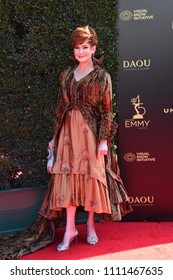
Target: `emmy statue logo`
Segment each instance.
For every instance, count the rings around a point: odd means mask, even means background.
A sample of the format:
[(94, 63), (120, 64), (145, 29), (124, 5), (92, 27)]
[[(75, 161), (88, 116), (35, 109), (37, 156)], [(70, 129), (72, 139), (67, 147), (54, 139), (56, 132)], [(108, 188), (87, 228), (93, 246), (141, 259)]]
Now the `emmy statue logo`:
[(140, 99), (139, 94), (136, 98), (132, 98), (131, 101), (131, 102), (134, 107), (134, 109), (136, 113), (137, 114), (133, 115), (133, 119), (143, 119), (146, 112), (146, 110), (142, 105), (144, 104), (140, 102)]

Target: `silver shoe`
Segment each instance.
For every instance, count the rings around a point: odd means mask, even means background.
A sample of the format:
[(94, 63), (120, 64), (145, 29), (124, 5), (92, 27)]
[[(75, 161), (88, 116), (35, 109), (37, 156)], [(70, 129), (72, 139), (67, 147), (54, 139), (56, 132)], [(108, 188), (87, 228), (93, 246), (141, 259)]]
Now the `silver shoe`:
[(74, 235), (69, 241), (68, 245), (65, 245), (63, 242), (63, 240), (57, 247), (57, 251), (61, 252), (62, 251), (68, 250), (70, 247), (71, 243), (75, 240), (77, 244), (78, 231), (76, 230)]
[(88, 235), (87, 239), (87, 243), (91, 245), (96, 245), (94, 244), (98, 243), (98, 237), (97, 236), (95, 237), (89, 237)]

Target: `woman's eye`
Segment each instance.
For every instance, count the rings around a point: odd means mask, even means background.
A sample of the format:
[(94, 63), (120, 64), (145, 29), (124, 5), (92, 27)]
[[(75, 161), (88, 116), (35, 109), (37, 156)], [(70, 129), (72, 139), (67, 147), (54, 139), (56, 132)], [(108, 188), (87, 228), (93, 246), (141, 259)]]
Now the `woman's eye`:
[(84, 49), (88, 49), (90, 47), (88, 46), (84, 46), (80, 48), (80, 47), (77, 46), (73, 48), (76, 50)]

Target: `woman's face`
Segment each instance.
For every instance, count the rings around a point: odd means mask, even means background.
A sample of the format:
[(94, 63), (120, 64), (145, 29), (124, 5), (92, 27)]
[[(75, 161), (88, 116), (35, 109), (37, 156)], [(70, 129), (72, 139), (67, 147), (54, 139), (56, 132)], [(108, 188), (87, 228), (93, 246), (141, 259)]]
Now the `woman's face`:
[(91, 46), (88, 42), (88, 40), (87, 40), (85, 41), (81, 44), (80, 45), (76, 45), (74, 48), (74, 55), (76, 59), (79, 63), (85, 63), (91, 61), (92, 53), (93, 55), (96, 49), (96, 46)]

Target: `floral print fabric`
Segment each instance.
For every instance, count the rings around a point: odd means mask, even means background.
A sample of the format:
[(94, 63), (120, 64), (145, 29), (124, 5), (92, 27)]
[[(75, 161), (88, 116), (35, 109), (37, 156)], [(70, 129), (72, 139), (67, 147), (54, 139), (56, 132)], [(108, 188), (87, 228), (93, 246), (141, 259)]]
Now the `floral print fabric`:
[(57, 149), (56, 162), (53, 169), (54, 176), (54, 187), (52, 191), (51, 204), (51, 209), (56, 210), (60, 210), (61, 208), (65, 208), (71, 205), (76, 206), (84, 206), (84, 210), (88, 211), (93, 210), (97, 213), (111, 213), (108, 189), (106, 177), (104, 156), (97, 158), (97, 140), (79, 110), (74, 110), (74, 109), (67, 112), (61, 129)]

